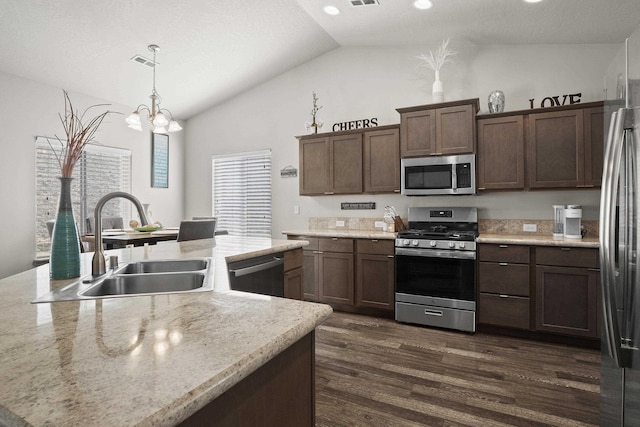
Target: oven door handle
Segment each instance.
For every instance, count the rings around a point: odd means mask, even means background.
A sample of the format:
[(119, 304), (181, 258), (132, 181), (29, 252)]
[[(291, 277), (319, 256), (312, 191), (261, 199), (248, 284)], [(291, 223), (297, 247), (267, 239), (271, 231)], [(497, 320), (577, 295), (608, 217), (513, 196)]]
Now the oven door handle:
[(476, 258), (476, 252), (474, 251), (439, 250), (435, 249), (425, 249), (403, 248), (396, 248), (395, 251), (396, 256), (414, 256), (434, 258), (464, 259), (475, 260)]

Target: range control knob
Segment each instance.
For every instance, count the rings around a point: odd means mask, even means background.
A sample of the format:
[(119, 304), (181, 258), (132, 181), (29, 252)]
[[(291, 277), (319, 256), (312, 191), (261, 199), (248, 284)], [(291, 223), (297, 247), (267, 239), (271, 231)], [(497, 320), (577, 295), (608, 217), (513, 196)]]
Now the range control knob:
[(409, 246), (410, 244), (410, 240), (406, 239), (404, 239), (402, 243), (405, 246)]
[(431, 247), (435, 247), (437, 243), (436, 241), (432, 240), (429, 243), (429, 244)]
[(449, 248), (454, 248), (455, 246), (455, 242), (449, 242), (448, 244)]
[(460, 248), (463, 249), (467, 246), (466, 245), (465, 242), (460, 242), (459, 245)]
[(418, 246), (419, 244), (418, 240), (412, 240), (411, 244), (414, 246)]

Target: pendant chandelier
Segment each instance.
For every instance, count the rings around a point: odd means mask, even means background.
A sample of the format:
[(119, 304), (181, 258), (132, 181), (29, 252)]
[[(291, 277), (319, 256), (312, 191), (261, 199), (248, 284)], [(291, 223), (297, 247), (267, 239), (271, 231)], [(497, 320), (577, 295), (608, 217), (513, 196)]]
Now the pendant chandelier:
[(151, 107), (141, 103), (134, 112), (125, 119), (130, 128), (140, 131), (142, 131), (141, 115), (139, 114), (143, 111), (147, 111), (149, 121), (153, 126), (153, 133), (162, 133), (173, 132), (183, 130), (178, 122), (174, 120), (170, 111), (160, 107), (162, 99), (156, 90), (155, 84), (156, 78), (156, 55), (160, 48), (158, 45), (152, 44), (147, 47), (153, 54), (153, 90), (150, 96), (151, 100)]

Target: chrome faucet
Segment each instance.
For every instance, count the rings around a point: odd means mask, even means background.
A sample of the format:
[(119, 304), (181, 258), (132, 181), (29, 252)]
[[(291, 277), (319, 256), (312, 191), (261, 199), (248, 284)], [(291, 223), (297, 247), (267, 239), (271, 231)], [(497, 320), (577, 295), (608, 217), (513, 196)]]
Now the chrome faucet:
[(129, 200), (136, 206), (141, 221), (141, 225), (144, 226), (148, 224), (148, 220), (145, 214), (141, 202), (134, 196), (125, 192), (112, 192), (102, 197), (97, 203), (94, 212), (94, 227), (95, 225), (94, 240), (95, 252), (92, 261), (92, 276), (96, 277), (104, 275), (106, 272), (106, 264), (102, 244), (102, 210), (105, 204), (110, 200), (116, 198), (124, 198)]

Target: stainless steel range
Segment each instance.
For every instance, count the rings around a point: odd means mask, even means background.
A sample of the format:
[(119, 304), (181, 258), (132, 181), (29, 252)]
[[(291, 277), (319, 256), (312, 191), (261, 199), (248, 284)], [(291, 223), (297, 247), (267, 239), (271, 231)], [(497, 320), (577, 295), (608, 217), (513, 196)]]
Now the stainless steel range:
[(396, 321), (475, 332), (476, 290), (476, 238), (478, 234), (477, 209), (472, 207), (438, 208), (418, 207), (409, 209), (408, 217), (409, 229), (398, 233), (395, 243), (396, 271), (395, 317)]

